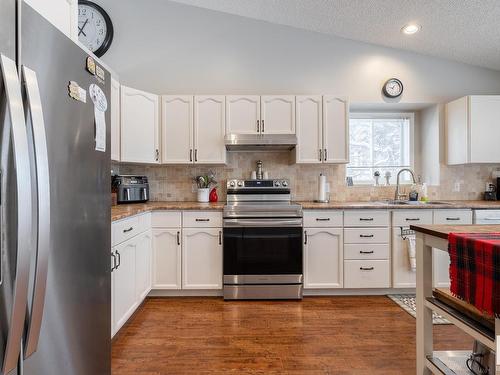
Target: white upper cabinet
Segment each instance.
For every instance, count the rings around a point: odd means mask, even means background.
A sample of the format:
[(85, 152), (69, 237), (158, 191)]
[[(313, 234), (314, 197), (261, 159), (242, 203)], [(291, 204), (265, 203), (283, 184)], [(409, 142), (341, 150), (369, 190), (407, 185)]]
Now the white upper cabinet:
[(478, 95), (464, 97), (451, 102), (446, 105), (447, 143), (447, 163), (450, 165), (474, 163), (500, 163), (500, 149), (497, 144), (500, 137), (500, 95)]
[(297, 163), (318, 163), (323, 161), (323, 130), (322, 107), (322, 96), (296, 96), (296, 129), (298, 141), (295, 151)]
[(226, 164), (226, 150), (224, 141), (225, 133), (225, 96), (194, 96), (194, 162), (206, 164)]
[(295, 134), (295, 96), (291, 95), (287, 95), (285, 96), (261, 96), (261, 133), (268, 134)]
[(260, 131), (260, 117), (261, 113), (260, 106), (260, 96), (226, 96), (226, 134), (258, 134)]
[(120, 161), (120, 83), (116, 79), (112, 77), (111, 80), (111, 109), (110, 107), (111, 113), (111, 159), (115, 161)]
[(157, 95), (138, 90), (121, 85), (121, 162), (148, 163), (159, 163), (160, 159), (159, 146), (159, 100)]
[(193, 162), (194, 141), (193, 114), (193, 96), (178, 96), (170, 95), (161, 97), (162, 129), (162, 163), (167, 164), (189, 164)]
[(346, 99), (328, 95), (323, 97), (323, 146), (324, 150), (323, 159), (326, 163), (349, 163), (349, 105)]
[(77, 32), (78, 18), (78, 0), (23, 0), (67, 36), (75, 41), (78, 40)]
[(298, 143), (295, 152), (295, 158), (297, 163), (347, 163), (349, 159), (348, 135), (349, 137), (348, 126), (349, 107), (347, 100), (333, 96), (296, 96), (296, 122)]

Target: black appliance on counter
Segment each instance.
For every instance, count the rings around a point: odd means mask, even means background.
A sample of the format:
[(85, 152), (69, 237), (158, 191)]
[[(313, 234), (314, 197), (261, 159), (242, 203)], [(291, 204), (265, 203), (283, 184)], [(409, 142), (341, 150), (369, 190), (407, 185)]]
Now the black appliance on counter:
[(113, 189), (117, 194), (117, 200), (118, 204), (131, 203), (147, 202), (149, 199), (149, 187), (148, 178), (145, 176), (123, 175), (114, 175), (112, 181)]
[(302, 209), (300, 205), (291, 203), (289, 182), (286, 178), (274, 180), (231, 180), (227, 181), (227, 203), (224, 208), (223, 233), (224, 242), (223, 253), (223, 265), (224, 299), (301, 299), (303, 284), (303, 230)]

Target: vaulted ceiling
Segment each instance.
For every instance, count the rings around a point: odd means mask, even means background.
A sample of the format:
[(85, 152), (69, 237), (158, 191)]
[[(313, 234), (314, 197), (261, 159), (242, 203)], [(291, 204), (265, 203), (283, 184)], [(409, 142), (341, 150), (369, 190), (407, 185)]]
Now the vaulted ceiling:
[[(500, 70), (500, 0), (173, 0), (177, 2), (269, 22), (342, 37), (346, 38), (420, 53), (493, 69)], [(420, 32), (414, 35), (408, 36), (401, 33), (401, 28), (410, 21), (419, 24), (422, 28)]]

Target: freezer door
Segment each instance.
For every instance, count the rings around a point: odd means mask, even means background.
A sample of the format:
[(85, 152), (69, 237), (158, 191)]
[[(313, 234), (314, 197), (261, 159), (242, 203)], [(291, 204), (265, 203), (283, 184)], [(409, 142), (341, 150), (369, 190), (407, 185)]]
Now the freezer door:
[[(50, 244), (46, 278), (45, 297), (41, 307), (35, 297), (40, 295), (37, 291), (36, 268), (32, 266), (32, 288), (29, 301), (30, 311), (28, 322), (29, 326), (23, 370), (23, 375), (43, 375), (62, 374), (69, 375), (110, 374), (110, 341), (111, 323), (110, 286), (111, 276), (109, 262), (111, 217), (110, 212), (110, 144), (109, 140), (110, 110), (106, 111), (106, 152), (97, 151), (95, 139), (94, 105), (89, 94), (89, 88), (92, 83), (101, 88), (109, 101), (110, 95), (110, 75), (106, 71), (104, 82), (85, 70), (87, 55), (68, 38), (42, 18), (23, 2), (22, 8), (21, 47), (21, 64), (25, 72), (31, 71), (36, 75), (46, 135), (49, 180), (50, 184)], [(71, 98), (68, 94), (68, 86), (72, 80), (87, 92), (86, 103)], [(29, 121), (35, 119), (27, 116), (28, 128), (36, 126)], [(39, 275), (42, 288), (44, 280), (42, 268)], [(28, 91), (29, 78), (25, 77), (26, 87)], [(32, 264), (38, 264), (33, 257)], [(41, 319), (38, 323), (32, 319)]]
[(7, 57), (0, 54), (0, 95), (1, 177), (0, 214), (1, 229), (0, 266), (0, 328), (1, 332), (0, 341), (0, 362), (1, 360), (0, 374), (7, 374), (17, 367), (23, 335), (28, 291), (30, 260), (30, 253), (33, 245), (32, 210), (32, 201), (33, 197), (29, 147), (20, 82), (15, 62)]
[(12, 60), (16, 61), (16, 0), (0, 0), (0, 53)]

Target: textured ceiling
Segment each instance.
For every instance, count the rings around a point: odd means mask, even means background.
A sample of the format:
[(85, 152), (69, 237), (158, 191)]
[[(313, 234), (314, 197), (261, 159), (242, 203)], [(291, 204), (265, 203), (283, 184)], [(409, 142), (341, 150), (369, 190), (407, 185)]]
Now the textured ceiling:
[[(191, 5), (283, 25), (339, 36), (350, 39), (408, 50), (493, 69), (500, 70), (500, 0), (173, 0), (179, 3)], [(417, 34), (410, 36), (403, 35), (400, 31), (401, 27), (410, 22), (416, 22), (422, 26), (422, 30)]]

